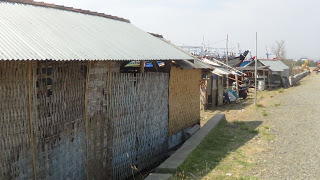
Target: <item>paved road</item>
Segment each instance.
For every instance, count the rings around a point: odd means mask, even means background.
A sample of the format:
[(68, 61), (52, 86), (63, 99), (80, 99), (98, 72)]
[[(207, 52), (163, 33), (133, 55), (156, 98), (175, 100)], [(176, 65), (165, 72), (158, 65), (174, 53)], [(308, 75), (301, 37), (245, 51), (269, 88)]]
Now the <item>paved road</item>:
[(312, 75), (302, 80), (301, 85), (290, 89), (279, 98), (281, 105), (277, 108), (272, 108), (267, 119), (266, 124), (272, 126), (276, 139), (273, 145), (274, 149), (266, 154), (264, 168), (257, 174), (263, 179), (320, 179), (320, 75)]

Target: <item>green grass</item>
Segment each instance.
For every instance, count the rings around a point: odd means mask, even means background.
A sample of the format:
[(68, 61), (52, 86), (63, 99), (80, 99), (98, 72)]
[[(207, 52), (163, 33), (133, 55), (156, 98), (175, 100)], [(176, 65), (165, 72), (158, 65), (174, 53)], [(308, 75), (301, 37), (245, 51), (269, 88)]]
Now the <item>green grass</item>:
[(277, 103), (273, 105), (276, 107), (278, 107), (282, 104)]
[(243, 121), (233, 121), (232, 124), (241, 125), (245, 125), (245, 122)]
[[(242, 152), (239, 148), (240, 147), (255, 136), (260, 131), (250, 126), (246, 122), (240, 121), (236, 121), (229, 123), (226, 121), (222, 121), (210, 132), (198, 146), (178, 168), (172, 179), (201, 179), (201, 177), (207, 176), (214, 169), (225, 175), (225, 174), (233, 171), (234, 170), (240, 170), (233, 165), (240, 166), (244, 171), (251, 168), (256, 165), (248, 161), (247, 157)], [(218, 176), (214, 172), (211, 178), (218, 179), (230, 179), (240, 179), (243, 177)]]
[(264, 128), (268, 130), (271, 129), (269, 126), (264, 126)]
[(263, 114), (261, 115), (265, 117), (268, 116), (268, 114), (264, 109), (261, 114)]

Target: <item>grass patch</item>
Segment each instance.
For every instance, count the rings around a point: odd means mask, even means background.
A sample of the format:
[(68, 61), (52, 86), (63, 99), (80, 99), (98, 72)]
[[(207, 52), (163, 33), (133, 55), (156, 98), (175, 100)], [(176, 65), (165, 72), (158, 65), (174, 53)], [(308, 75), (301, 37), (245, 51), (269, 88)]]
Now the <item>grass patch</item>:
[(264, 108), (265, 106), (263, 104), (257, 103), (256, 107), (257, 105), (257, 108)]
[(274, 141), (275, 139), (275, 135), (270, 133), (269, 131), (270, 130), (265, 128), (265, 130), (262, 130), (261, 133), (263, 136), (263, 137), (265, 140), (271, 142), (269, 141)]
[(273, 105), (276, 107), (278, 107), (282, 104), (277, 103)]
[[(243, 146), (246, 142), (253, 138), (259, 131), (254, 128), (250, 126), (245, 122), (241, 121), (236, 121), (229, 123), (226, 121), (221, 121), (204, 139), (198, 146), (178, 168), (177, 172), (173, 176), (171, 179), (200, 179), (205, 177), (209, 179), (238, 179), (242, 178), (238, 172), (247, 170), (256, 165), (250, 162), (244, 153), (239, 148)], [(232, 173), (232, 176), (226, 176), (227, 173)], [(255, 124), (258, 126), (258, 123)], [(214, 169), (214, 173), (212, 172)]]
[(277, 91), (280, 93), (284, 93), (284, 90), (285, 89), (281, 88)]
[(264, 109), (261, 114), (263, 114), (261, 115), (265, 117), (268, 116), (268, 114)]
[(241, 125), (245, 125), (245, 122), (243, 121), (233, 121), (232, 124)]
[(264, 126), (264, 129), (268, 129), (266, 130), (272, 129), (268, 126)]
[(249, 132), (254, 134), (258, 134), (259, 133), (259, 129), (249, 129)]

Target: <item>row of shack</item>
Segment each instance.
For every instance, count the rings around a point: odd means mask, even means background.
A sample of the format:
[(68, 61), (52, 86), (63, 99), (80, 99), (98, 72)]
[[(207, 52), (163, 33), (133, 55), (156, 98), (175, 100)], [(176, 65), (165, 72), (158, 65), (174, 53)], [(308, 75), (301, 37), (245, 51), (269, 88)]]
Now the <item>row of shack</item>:
[[(224, 93), (227, 89), (231, 89), (231, 84), (234, 82), (239, 85), (242, 84), (247, 83), (249, 88), (254, 87), (255, 75), (255, 60), (251, 61), (245, 62), (239, 67), (231, 67), (224, 63), (213, 60), (204, 59), (201, 61), (210, 67), (210, 71), (204, 71), (201, 86), (201, 97), (200, 95), (201, 103), (200, 107), (202, 111), (214, 107), (223, 105), (224, 101)], [(290, 74), (290, 68), (284, 63), (280, 60), (257, 60), (257, 86), (258, 90), (262, 90), (282, 87), (286, 88), (293, 84), (289, 84)]]
[[(0, 25), (4, 28), (0, 33), (0, 171), (0, 179), (126, 179), (138, 171), (143, 170), (162, 160), (169, 149), (174, 147), (184, 141), (186, 131), (200, 122), (200, 87), (202, 75), (209, 67), (157, 35), (145, 32), (131, 24), (129, 20), (105, 14), (39, 2), (19, 0), (0, 1)], [(134, 61), (139, 63), (138, 67), (125, 66)], [(151, 67), (146, 68), (146, 63), (152, 63)]]
[[(252, 78), (253, 62), (243, 67), (231, 68), (220, 62), (200, 61), (164, 39), (161, 35), (145, 32), (131, 24), (129, 20), (101, 13), (27, 0), (0, 0), (0, 24), (4, 30), (0, 31), (0, 171), (0, 179), (126, 179), (135, 173), (150, 167), (163, 160), (169, 149), (174, 148), (185, 141), (188, 130), (200, 123), (200, 109), (206, 109), (211, 106), (221, 106), (223, 102), (223, 90), (234, 81), (241, 81), (245, 77)], [(258, 61), (258, 78), (266, 83), (268, 87), (275, 87), (289, 77), (288, 68), (279, 61)]]

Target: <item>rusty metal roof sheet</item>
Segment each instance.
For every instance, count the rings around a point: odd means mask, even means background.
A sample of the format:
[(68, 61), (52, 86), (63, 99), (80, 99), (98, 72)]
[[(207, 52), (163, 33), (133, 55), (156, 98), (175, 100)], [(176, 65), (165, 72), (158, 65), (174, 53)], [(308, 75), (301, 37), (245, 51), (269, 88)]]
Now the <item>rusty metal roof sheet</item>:
[(13, 2), (0, 1), (0, 25), (2, 29), (0, 32), (0, 60), (179, 60), (183, 59), (192, 60), (195, 58), (179, 50), (158, 38), (151, 35), (136, 27), (124, 19), (113, 16), (104, 15), (99, 13), (85, 13), (91, 11), (77, 10), (79, 11), (66, 10), (62, 8), (52, 7), (47, 6)]

